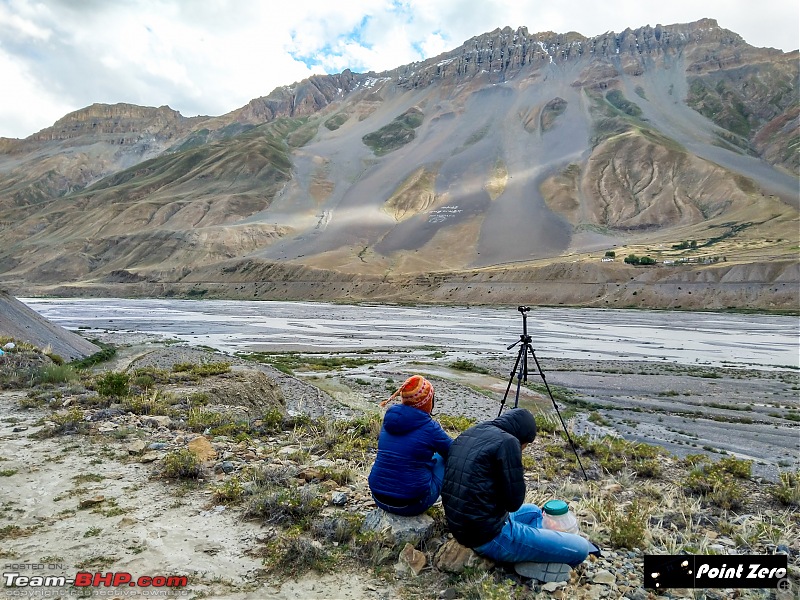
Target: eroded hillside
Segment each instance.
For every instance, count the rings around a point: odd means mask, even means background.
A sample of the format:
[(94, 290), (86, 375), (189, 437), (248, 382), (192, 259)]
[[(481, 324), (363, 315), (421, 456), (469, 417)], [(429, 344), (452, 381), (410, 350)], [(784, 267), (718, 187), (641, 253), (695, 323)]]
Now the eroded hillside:
[[(305, 273), (323, 274), (310, 278), (340, 282), (347, 290), (321, 288), (331, 297), (365, 295), (355, 284), (406, 285), (418, 273), (435, 273), (434, 281), (454, 281), (486, 268), (519, 268), (535, 283), (549, 265), (599, 262), (605, 252), (650, 253), (666, 261), (672, 246), (691, 239), (696, 241), (672, 279), (708, 279), (698, 272), (719, 261), (751, 265), (758, 307), (784, 306), (786, 299), (765, 275), (774, 261), (791, 266), (780, 276), (797, 283), (798, 135), (797, 54), (754, 48), (710, 19), (691, 24), (647, 27), (595, 37), (504, 29), (484, 34), (441, 56), (383, 73), (323, 75), (278, 90), (222, 117), (186, 119), (170, 109), (94, 105), (25, 140), (4, 140), (0, 157), (0, 225), (5, 243), (0, 252), (0, 280), (12, 289), (51, 291), (77, 285), (86, 293), (105, 293), (112, 283), (134, 284), (135, 293), (187, 293), (187, 287), (230, 283), (232, 272), (244, 284), (259, 284), (240, 265), (282, 265), (287, 289)], [(617, 284), (639, 278), (602, 269), (597, 281), (545, 280), (563, 291), (535, 299), (550, 303), (586, 303), (607, 293), (600, 287), (570, 298), (570, 285)], [(717, 305), (752, 306), (721, 286)], [(441, 288), (424, 295), (448, 300)], [(508, 294), (524, 295), (525, 289), (510, 287)], [(402, 294), (402, 287), (378, 297)]]

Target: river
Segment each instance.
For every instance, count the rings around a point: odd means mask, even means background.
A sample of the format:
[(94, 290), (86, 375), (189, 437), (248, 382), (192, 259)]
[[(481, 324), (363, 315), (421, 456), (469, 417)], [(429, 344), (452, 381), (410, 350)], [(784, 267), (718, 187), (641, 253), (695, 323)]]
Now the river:
[[(224, 352), (255, 350), (351, 350), (374, 348), (442, 347), (466, 351), (509, 353), (507, 346), (519, 340), (522, 333), (522, 313), (514, 308), (370, 305), (342, 305), (326, 303), (292, 302), (152, 299), (20, 299), (52, 322), (91, 338), (93, 331), (114, 331), (147, 333), (212, 347)], [(800, 367), (800, 319), (793, 316), (721, 313), (533, 307), (527, 314), (528, 332), (537, 355), (559, 358), (606, 360), (669, 361), (680, 364), (764, 369)]]

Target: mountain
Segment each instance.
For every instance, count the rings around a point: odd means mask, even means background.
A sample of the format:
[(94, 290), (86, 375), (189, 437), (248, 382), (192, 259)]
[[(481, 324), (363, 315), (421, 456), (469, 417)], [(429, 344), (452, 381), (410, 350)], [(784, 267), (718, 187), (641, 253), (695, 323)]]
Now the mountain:
[[(93, 105), (24, 140), (0, 140), (0, 284), (14, 290), (70, 294), (186, 294), (230, 297), (403, 300), (703, 307), (797, 308), (799, 131), (798, 53), (751, 47), (737, 35), (706, 18), (695, 23), (641, 28), (589, 38), (576, 33), (529, 33), (525, 28), (494, 30), (437, 57), (381, 73), (321, 75), (276, 90), (224, 116), (185, 118), (169, 108)], [(649, 269), (621, 264), (627, 254), (650, 256), (660, 263)], [(616, 252), (615, 262), (600, 262), (606, 252)]]

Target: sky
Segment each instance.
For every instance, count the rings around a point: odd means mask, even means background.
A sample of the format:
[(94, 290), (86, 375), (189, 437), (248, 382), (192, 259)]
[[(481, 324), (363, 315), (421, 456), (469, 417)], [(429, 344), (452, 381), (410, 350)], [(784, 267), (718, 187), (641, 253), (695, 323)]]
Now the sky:
[(275, 0), (0, 0), (0, 137), (26, 137), (50, 125), (68, 113), (91, 104), (124, 102), (146, 106), (169, 106), (187, 116), (224, 114), (274, 90), (315, 74), (338, 73), (348, 68), (356, 72), (381, 71), (433, 57), (461, 45), (465, 40), (500, 27), (527, 27), (530, 33), (576, 31), (588, 37), (648, 25), (686, 23), (708, 17), (742, 36), (751, 45), (791, 51), (800, 47), (800, 4), (795, 0), (671, 0), (656, 3), (637, 0), (328, 0), (295, 0), (288, 4)]

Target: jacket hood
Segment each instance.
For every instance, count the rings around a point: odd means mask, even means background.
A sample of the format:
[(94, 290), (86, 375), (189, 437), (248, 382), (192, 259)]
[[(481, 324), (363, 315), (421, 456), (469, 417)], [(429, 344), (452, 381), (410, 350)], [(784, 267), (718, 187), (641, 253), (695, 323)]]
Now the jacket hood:
[(388, 409), (384, 417), (383, 424), (384, 429), (389, 433), (395, 435), (402, 435), (414, 430), (422, 426), (431, 419), (430, 415), (422, 410), (406, 405), (394, 405)]
[(507, 411), (492, 421), (493, 424), (518, 439), (522, 443), (530, 443), (535, 439), (537, 430), (534, 416), (529, 410), (522, 408), (515, 408)]

